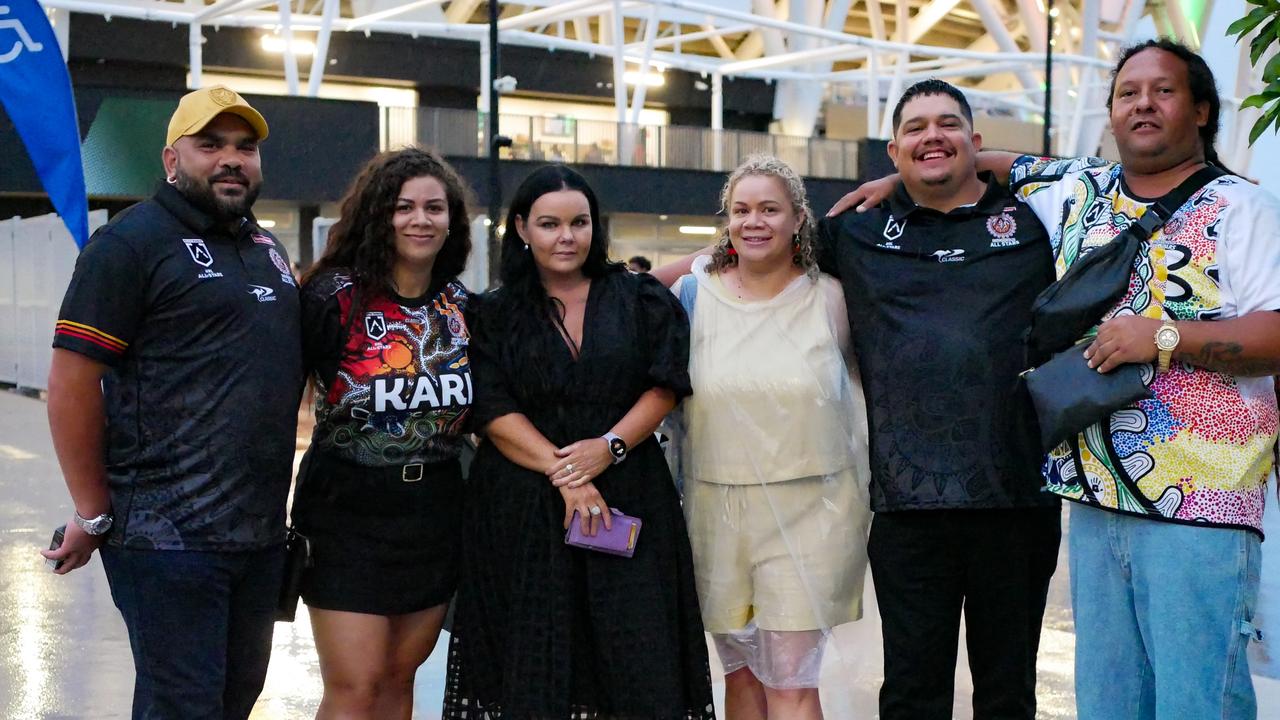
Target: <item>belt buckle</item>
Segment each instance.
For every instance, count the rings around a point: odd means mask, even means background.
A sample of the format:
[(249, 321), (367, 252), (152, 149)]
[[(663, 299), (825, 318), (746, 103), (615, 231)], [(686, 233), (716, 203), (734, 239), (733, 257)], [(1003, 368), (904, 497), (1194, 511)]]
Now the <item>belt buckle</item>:
[(423, 479), (424, 473), (424, 467), (422, 463), (405, 464), (402, 468), (402, 481), (408, 483), (417, 482)]

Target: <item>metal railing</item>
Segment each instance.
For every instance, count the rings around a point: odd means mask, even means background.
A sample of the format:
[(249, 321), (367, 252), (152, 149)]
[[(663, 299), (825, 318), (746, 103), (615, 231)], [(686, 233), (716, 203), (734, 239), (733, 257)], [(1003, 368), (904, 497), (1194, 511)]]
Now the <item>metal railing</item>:
[[(724, 172), (733, 168), (752, 153), (769, 153), (781, 158), (803, 176), (843, 179), (857, 178), (858, 150), (856, 141), (776, 135), (767, 133), (682, 126), (632, 125), (607, 121), (502, 114), (499, 123), (499, 132), (513, 139), (513, 147), (502, 150), (503, 157), (524, 160), (700, 170)], [(485, 113), (470, 110), (417, 107), (384, 107), (381, 143), (382, 150), (417, 144), (433, 147), (448, 156), (486, 157)]]

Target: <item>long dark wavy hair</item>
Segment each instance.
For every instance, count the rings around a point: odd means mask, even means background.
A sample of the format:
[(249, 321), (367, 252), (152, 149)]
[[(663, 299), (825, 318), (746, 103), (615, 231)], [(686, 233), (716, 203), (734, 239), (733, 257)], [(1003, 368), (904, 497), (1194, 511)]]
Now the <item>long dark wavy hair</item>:
[(380, 153), (368, 162), (359, 173), (342, 201), (340, 220), (331, 227), (324, 254), (307, 273), (307, 280), (324, 271), (339, 268), (350, 269), (355, 287), (357, 304), (368, 296), (395, 293), (392, 274), (396, 257), (394, 232), (392, 221), (400, 191), (405, 182), (420, 177), (433, 177), (444, 186), (449, 216), (448, 233), (432, 267), (430, 286), (436, 288), (457, 277), (464, 269), (472, 246), (468, 210), (470, 190), (457, 172), (436, 151), (415, 147), (407, 147), (399, 150)]
[(1219, 129), (1221, 104), (1213, 72), (1202, 57), (1178, 41), (1168, 38), (1158, 38), (1133, 45), (1124, 49), (1112, 72), (1106, 105), (1109, 113), (1112, 108), (1116, 82), (1119, 72), (1130, 59), (1139, 53), (1148, 49), (1158, 49), (1174, 55), (1184, 62), (1187, 68), (1188, 81), (1193, 103), (1207, 102), (1208, 106), (1207, 123), (1199, 129), (1205, 162), (1214, 165), (1231, 174), (1235, 174), (1223, 164), (1216, 152), (1215, 143)]
[[(559, 302), (549, 296), (543, 284), (531, 250), (527, 249), (515, 226), (517, 217), (528, 224), (531, 208), (537, 199), (549, 193), (565, 190), (580, 191), (587, 199), (592, 227), (591, 243), (582, 270), (583, 274), (594, 281), (607, 275), (625, 270), (624, 265), (609, 261), (609, 239), (601, 218), (597, 196), (582, 175), (564, 165), (555, 164), (541, 167), (529, 174), (514, 193), (508, 210), (500, 256), (499, 276), (502, 288), (492, 295), (493, 306), (485, 311), (500, 319), (511, 336), (505, 346), (508, 351), (520, 356), (511, 360), (526, 360), (539, 348), (547, 327), (562, 327), (564, 308)], [(549, 380), (539, 368), (540, 382), (546, 384)]]

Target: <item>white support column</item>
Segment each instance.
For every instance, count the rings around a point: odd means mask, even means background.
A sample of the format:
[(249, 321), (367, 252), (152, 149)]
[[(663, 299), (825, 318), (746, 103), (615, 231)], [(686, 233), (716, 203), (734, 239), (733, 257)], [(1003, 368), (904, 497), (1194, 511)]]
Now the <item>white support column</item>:
[(717, 171), (723, 171), (723, 97), (723, 76), (719, 73), (713, 73), (711, 77), (711, 123), (713, 142), (713, 168)]
[(46, 11), (60, 49), (64, 63), (69, 57), (70, 26), (71, 14), (69, 10), (51, 8)]
[(339, 0), (324, 0), (323, 6), (321, 26), (317, 37), (316, 50), (310, 67), (308, 81), (308, 97), (317, 97), (318, 93), (327, 65), (327, 53), (332, 30), (332, 23), (339, 10)]
[(614, 92), (617, 123), (616, 134), (616, 148), (618, 155), (618, 165), (630, 165), (630, 156), (622, 151), (625, 142), (627, 115), (627, 97), (626, 93), (624, 52), (625, 42), (625, 29), (620, 0), (613, 0), (613, 7), (609, 25), (613, 47)]
[[(658, 17), (658, 6), (654, 5), (650, 7), (650, 12), (645, 27), (642, 61), (639, 70), (640, 77), (645, 78), (650, 70), (656, 32), (659, 24)], [(648, 86), (647, 82), (639, 82), (636, 86), (632, 96), (629, 123), (638, 126), (640, 113), (644, 106), (645, 99)]]
[(879, 69), (878, 52), (872, 48), (867, 60), (867, 82), (866, 91), (867, 113), (867, 137), (874, 137), (878, 133), (880, 125)]
[(584, 16), (579, 16), (572, 19), (573, 28), (576, 40), (589, 43), (594, 42), (590, 28), (589, 18)]
[[(882, 117), (879, 137), (886, 138), (893, 138), (892, 115), (891, 108), (895, 107), (903, 90), (904, 76), (907, 70), (909, 55), (905, 52), (901, 52), (896, 57), (896, 63), (893, 78), (885, 100), (885, 112)], [(896, 5), (895, 22), (895, 32), (898, 42), (905, 42), (909, 31), (908, 6), (907, 2), (900, 2)]]
[[(971, 5), (978, 13), (989, 35), (1001, 52), (1008, 53), (1022, 53), (1021, 49), (1017, 45), (1005, 24), (1004, 19), (991, 0), (970, 0)], [(1024, 89), (1028, 90), (1037, 89), (1041, 87), (1036, 74), (1027, 69), (1017, 72), (1018, 79)], [(1090, 4), (1097, 5), (1096, 0)]]
[(202, 48), (204, 41), (201, 24), (192, 22), (189, 26), (189, 75), (188, 90), (200, 89), (202, 82)]
[(491, 85), (489, 75), (490, 51), (488, 35), (479, 39), (480, 60), (479, 64), (480, 90), (480, 98), (479, 107), (481, 113), (488, 113), (490, 106), (490, 93), (494, 91)]
[(293, 37), (291, 19), (291, 0), (280, 0), (279, 7), (281, 26), (280, 31), (284, 39), (284, 67), (289, 96), (295, 96), (299, 95), (299, 85), (296, 55), (293, 46)]
[[(1098, 74), (1095, 68), (1088, 66), (1079, 66), (1079, 80), (1076, 87), (1077, 96), (1074, 104), (1071, 123), (1065, 146), (1061, 145), (1064, 155), (1072, 157), (1093, 152), (1093, 148), (1082, 147), (1084, 124), (1084, 112), (1087, 107), (1092, 108), (1098, 95), (1094, 87)], [(1098, 33), (1100, 29), (1100, 4), (1096, 2), (1086, 2), (1081, 20), (1082, 26), (1082, 36), (1078, 54), (1089, 57), (1096, 57), (1098, 50)]]

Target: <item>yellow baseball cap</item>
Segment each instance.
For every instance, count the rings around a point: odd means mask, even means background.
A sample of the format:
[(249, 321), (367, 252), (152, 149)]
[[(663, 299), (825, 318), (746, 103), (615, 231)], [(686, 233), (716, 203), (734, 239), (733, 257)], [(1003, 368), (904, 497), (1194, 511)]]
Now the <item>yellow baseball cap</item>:
[(223, 85), (215, 85), (190, 92), (182, 97), (168, 125), (166, 145), (171, 145), (181, 137), (197, 133), (218, 115), (224, 113), (230, 113), (240, 117), (247, 121), (257, 134), (258, 140), (265, 140), (268, 135), (268, 126), (262, 115), (245, 101), (239, 94)]

